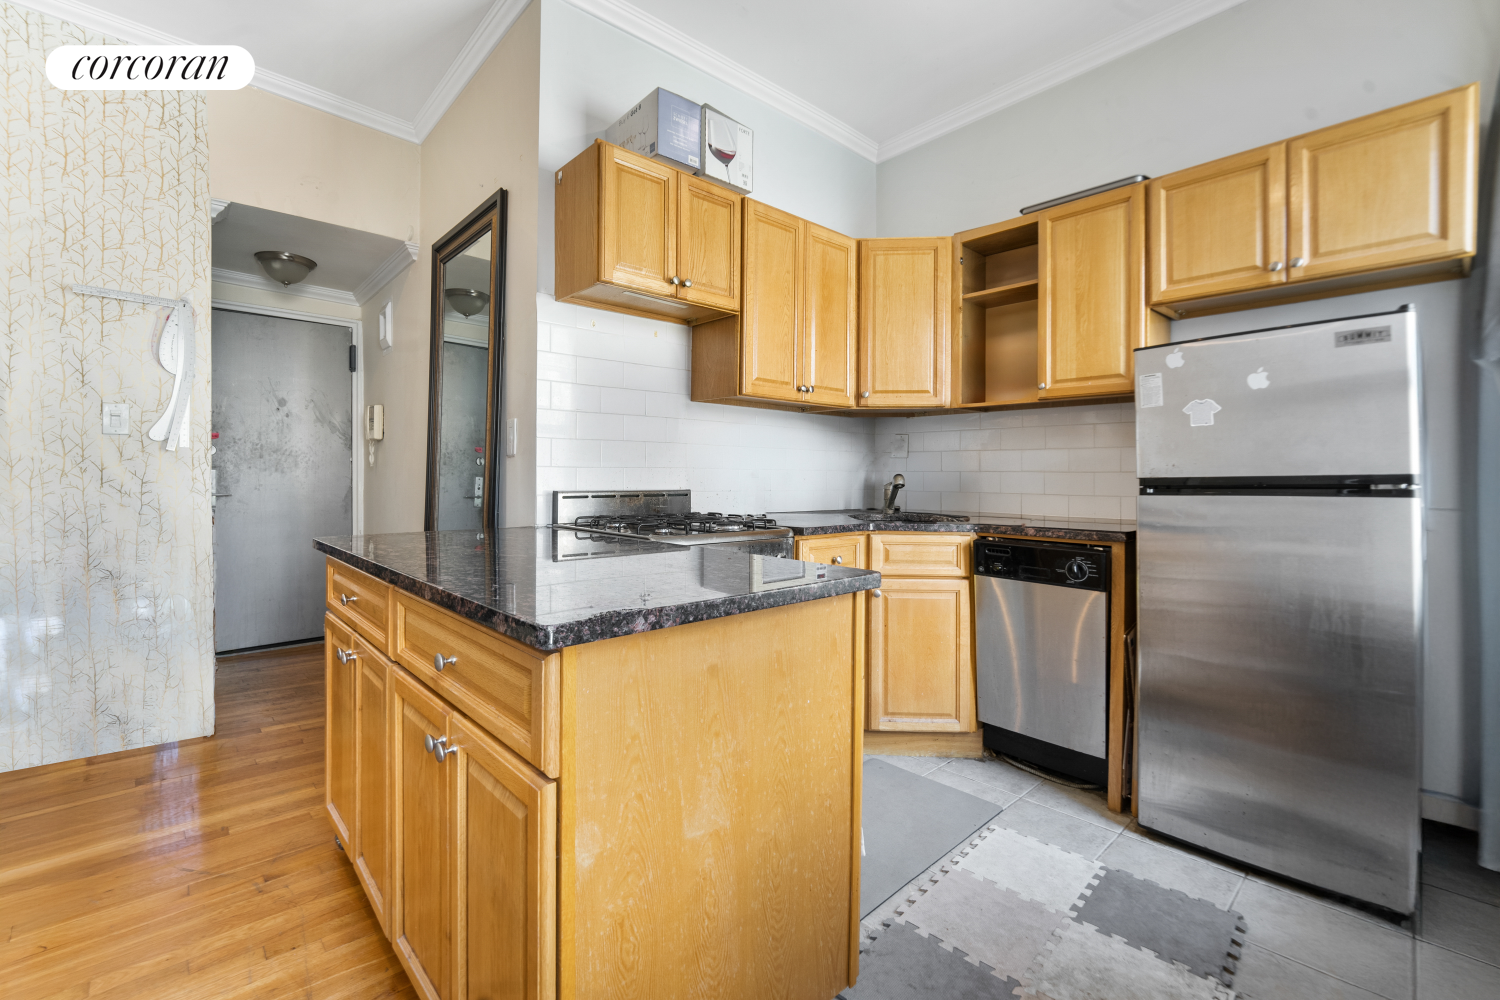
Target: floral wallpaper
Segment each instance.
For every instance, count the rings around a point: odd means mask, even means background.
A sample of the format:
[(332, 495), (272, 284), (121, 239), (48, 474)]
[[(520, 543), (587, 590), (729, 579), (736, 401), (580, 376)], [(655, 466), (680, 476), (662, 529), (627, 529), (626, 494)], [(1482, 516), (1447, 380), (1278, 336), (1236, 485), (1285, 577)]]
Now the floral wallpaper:
[[(4, 76), (0, 100), (3, 204), (0, 363), (0, 771), (205, 735), (213, 732), (213, 566), (208, 481), (210, 222), (205, 102), (200, 92), (59, 92), (44, 78), (45, 55), (56, 46), (111, 41), (50, 17), (2, 3)], [(75, 282), (191, 301), (195, 312), (197, 366), (188, 447), (169, 452), (145, 434), (169, 401), (173, 379), (157, 360), (155, 338), (163, 309), (73, 293)], [(129, 404), (129, 432), (119, 437), (102, 434), (103, 403)]]

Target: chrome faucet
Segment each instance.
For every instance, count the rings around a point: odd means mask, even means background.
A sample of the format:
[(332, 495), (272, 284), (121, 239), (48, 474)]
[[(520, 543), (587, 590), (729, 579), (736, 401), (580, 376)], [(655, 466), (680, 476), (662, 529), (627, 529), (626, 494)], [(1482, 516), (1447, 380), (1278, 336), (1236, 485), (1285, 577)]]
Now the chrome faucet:
[(884, 492), (883, 513), (890, 513), (897, 509), (894, 504), (899, 491), (904, 488), (905, 483), (903, 474), (894, 474), (891, 482), (885, 485)]

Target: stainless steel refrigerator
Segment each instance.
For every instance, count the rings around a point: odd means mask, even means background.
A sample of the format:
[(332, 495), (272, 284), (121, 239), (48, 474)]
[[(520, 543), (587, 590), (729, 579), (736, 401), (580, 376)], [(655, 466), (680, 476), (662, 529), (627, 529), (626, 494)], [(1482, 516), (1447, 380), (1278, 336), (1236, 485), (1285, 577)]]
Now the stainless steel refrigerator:
[(1424, 605), (1421, 405), (1415, 311), (1395, 312), (1155, 346), (1135, 351), (1138, 477), (1139, 668), (1138, 791), (1141, 825), (1260, 868), (1403, 913), (1414, 911), (1419, 843), (1419, 731)]

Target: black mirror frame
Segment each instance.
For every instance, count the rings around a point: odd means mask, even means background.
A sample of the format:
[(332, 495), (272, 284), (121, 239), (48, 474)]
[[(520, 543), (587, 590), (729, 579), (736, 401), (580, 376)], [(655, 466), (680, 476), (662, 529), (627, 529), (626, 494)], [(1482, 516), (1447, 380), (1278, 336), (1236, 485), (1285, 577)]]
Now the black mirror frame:
[(431, 325), (428, 437), (424, 531), (437, 531), (437, 513), (442, 386), (442, 320), (444, 300), (443, 265), (474, 243), (477, 236), (488, 227), (491, 241), (491, 297), (489, 315), (490, 366), (487, 383), (481, 535), (491, 534), (501, 526), (503, 510), (500, 444), (503, 440), (505, 328), (508, 192), (501, 188), (432, 246)]

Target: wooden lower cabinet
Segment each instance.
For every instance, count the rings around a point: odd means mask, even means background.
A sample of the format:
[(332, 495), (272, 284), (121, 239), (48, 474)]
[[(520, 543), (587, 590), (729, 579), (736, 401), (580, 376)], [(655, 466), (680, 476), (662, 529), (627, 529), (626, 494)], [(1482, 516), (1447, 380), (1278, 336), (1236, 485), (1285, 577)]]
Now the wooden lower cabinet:
[(971, 584), (969, 578), (882, 579), (879, 597), (870, 600), (868, 657), (868, 728), (876, 730), (943, 732), (969, 731), (975, 729), (974, 674), (972, 657)]
[(794, 559), (863, 569), (868, 567), (868, 538), (862, 533), (807, 536), (796, 539)]
[(354, 641), (356, 679), (354, 748), (355, 768), (355, 820), (352, 835), (353, 851), (351, 859), (383, 929), (389, 930), (390, 826), (390, 773), (387, 750), (390, 731), (390, 699), (392, 666), (389, 660), (356, 634)]
[(349, 657), (354, 648), (352, 629), (331, 615), (325, 615), (325, 687), (326, 709), (325, 745), (325, 805), (338, 837), (346, 852), (353, 851), (352, 829), (355, 815), (355, 779), (357, 662)]
[(454, 917), (450, 884), (450, 845), (453, 833), (453, 775), (458, 769), (450, 756), (439, 762), (434, 753), (426, 749), (428, 738), (447, 740), (450, 711), (444, 703), (399, 667), (392, 672), (393, 738), (389, 751), (393, 775), (393, 820), (395, 860), (389, 937), (420, 995), (427, 1000), (449, 1000), (456, 995), (451, 990)]

